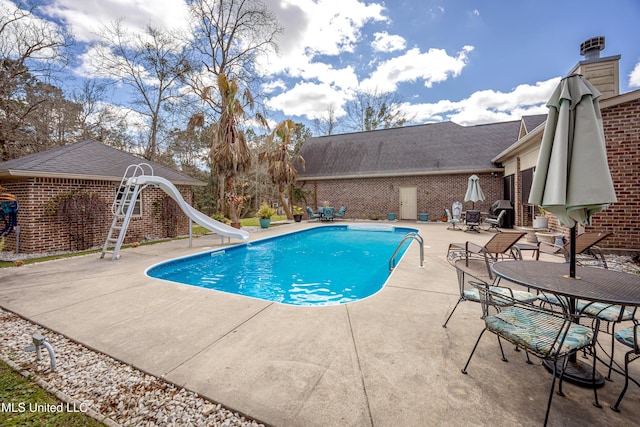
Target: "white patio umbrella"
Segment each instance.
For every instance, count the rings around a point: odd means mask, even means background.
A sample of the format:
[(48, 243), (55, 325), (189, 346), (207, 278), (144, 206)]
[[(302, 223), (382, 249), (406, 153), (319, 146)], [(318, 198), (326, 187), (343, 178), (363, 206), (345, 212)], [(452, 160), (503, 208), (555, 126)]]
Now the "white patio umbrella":
[(466, 194), (464, 200), (465, 202), (469, 201), (473, 201), (473, 209), (475, 209), (475, 202), (484, 201), (485, 197), (479, 183), (479, 176), (475, 175), (470, 176), (468, 180), (468, 186)]
[(598, 100), (601, 93), (580, 75), (574, 74), (563, 79), (555, 90), (547, 104), (549, 110), (528, 203), (540, 206), (557, 216), (560, 224), (571, 228), (570, 239), (571, 254), (570, 267), (570, 277), (575, 277), (575, 224), (589, 225), (592, 215), (607, 208), (609, 204), (617, 201), (608, 164), (601, 115)]

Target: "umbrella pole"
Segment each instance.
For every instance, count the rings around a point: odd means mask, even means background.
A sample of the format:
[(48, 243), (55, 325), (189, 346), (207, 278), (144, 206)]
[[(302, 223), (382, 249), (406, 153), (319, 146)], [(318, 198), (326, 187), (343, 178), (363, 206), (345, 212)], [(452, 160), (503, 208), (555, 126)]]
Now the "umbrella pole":
[(576, 278), (576, 224), (570, 228), (570, 278)]

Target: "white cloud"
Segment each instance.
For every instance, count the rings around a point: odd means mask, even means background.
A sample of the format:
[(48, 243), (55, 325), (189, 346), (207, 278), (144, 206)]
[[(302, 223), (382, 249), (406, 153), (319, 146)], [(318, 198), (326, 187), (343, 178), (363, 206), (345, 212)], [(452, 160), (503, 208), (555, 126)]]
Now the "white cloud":
[(375, 51), (386, 52), (391, 52), (400, 50), (404, 50), (406, 46), (406, 40), (402, 37), (398, 35), (390, 35), (385, 31), (383, 32), (379, 32), (374, 34), (374, 40), (371, 44)]
[(35, 51), (31, 51), (34, 45), (38, 45), (43, 38), (47, 41), (63, 44), (62, 29), (54, 22), (48, 21), (40, 18), (24, 8), (25, 4), (19, 4), (6, 0), (0, 0), (0, 13), (2, 25), (0, 44), (0, 56), (11, 58), (19, 57), (31, 52), (28, 56), (33, 61), (56, 61), (59, 53), (57, 49), (43, 47)]
[(278, 90), (284, 90), (286, 89), (286, 85), (284, 81), (280, 79), (278, 79), (266, 83), (262, 85), (262, 91), (267, 94), (270, 94)]
[(312, 63), (317, 56), (322, 55), (335, 57), (346, 52), (353, 52), (361, 37), (361, 29), (367, 23), (373, 21), (384, 21), (388, 19), (382, 14), (385, 8), (381, 5), (376, 3), (366, 4), (358, 0), (341, 0), (339, 9), (335, 7), (335, 0), (269, 0), (265, 2), (271, 9), (285, 29), (279, 43), (280, 52), (277, 58), (264, 58), (259, 65), (261, 71), (268, 75), (292, 72), (294, 76), (303, 68)]
[(424, 81), (424, 85), (429, 88), (435, 83), (443, 82), (451, 76), (458, 76), (467, 62), (467, 53), (473, 50), (473, 46), (464, 46), (457, 56), (449, 56), (443, 49), (430, 49), (423, 54), (418, 48), (411, 49), (402, 55), (384, 62), (366, 79), (360, 84), (363, 89), (377, 89), (383, 92), (392, 92), (396, 90), (398, 83), (413, 82), (420, 80)]
[(345, 103), (346, 93), (337, 89), (331, 85), (306, 82), (302, 82), (295, 85), (295, 87), (268, 100), (267, 105), (270, 109), (281, 111), (287, 116), (307, 117), (307, 119), (312, 120), (319, 117), (326, 112), (330, 105), (334, 105), (338, 106), (336, 113), (339, 116), (344, 115), (344, 111), (340, 106)]
[(640, 62), (637, 62), (634, 68), (629, 75), (629, 87), (640, 87)]
[(462, 125), (473, 125), (501, 121), (518, 120), (524, 115), (548, 114), (546, 103), (561, 79), (558, 77), (531, 85), (526, 84), (520, 85), (508, 93), (489, 90), (477, 91), (467, 98), (460, 101), (453, 101), (443, 100), (436, 103), (426, 104), (406, 104), (402, 106), (404, 110), (415, 116), (415, 121), (423, 123), (450, 120)]
[(53, 0), (52, 4), (42, 7), (46, 14), (63, 20), (69, 27), (80, 42), (91, 42), (97, 39), (96, 33), (104, 25), (124, 19), (123, 24), (126, 30), (138, 34), (143, 33), (145, 27), (149, 25), (167, 30), (182, 30), (186, 29), (188, 10), (185, 0), (138, 0), (134, 2), (119, 0), (88, 1), (84, 0)]

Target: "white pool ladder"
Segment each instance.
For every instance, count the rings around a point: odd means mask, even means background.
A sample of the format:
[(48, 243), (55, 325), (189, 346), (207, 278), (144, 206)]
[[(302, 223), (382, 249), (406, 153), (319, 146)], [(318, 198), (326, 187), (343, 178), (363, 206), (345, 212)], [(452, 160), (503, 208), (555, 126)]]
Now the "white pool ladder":
[(139, 164), (133, 164), (127, 167), (116, 193), (111, 209), (114, 216), (100, 256), (101, 260), (108, 253), (112, 254), (112, 260), (116, 260), (120, 258), (119, 251), (124, 241), (129, 223), (135, 209), (136, 201), (140, 192), (142, 190), (134, 178), (145, 174), (145, 168), (149, 169), (149, 175), (154, 175), (152, 166), (146, 163)]
[(416, 232), (410, 232), (404, 237), (398, 246), (389, 260), (389, 271), (392, 272), (396, 265), (396, 261), (395, 259), (400, 249), (406, 240), (412, 239), (418, 242), (420, 250), (419, 257), (420, 255), (420, 268), (424, 267), (424, 242), (422, 237)]

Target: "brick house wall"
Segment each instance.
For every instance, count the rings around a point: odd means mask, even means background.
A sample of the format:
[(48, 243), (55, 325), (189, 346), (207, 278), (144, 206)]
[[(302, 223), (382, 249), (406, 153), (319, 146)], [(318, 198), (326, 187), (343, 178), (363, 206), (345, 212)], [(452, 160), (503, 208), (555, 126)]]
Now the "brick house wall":
[(618, 202), (612, 205), (606, 210), (594, 216), (593, 226), (588, 229), (595, 231), (613, 231), (614, 235), (606, 239), (601, 246), (605, 247), (624, 248), (640, 250), (640, 224), (637, 218), (637, 214), (640, 209), (640, 100), (620, 104), (602, 110), (603, 126), (608, 156), (608, 161)]
[[(445, 207), (451, 209), (452, 203), (456, 201), (463, 202), (464, 209), (472, 209), (472, 202), (464, 202), (469, 177), (472, 173), (459, 174), (366, 178), (357, 178), (326, 180), (307, 180), (300, 183), (305, 191), (311, 192), (311, 196), (307, 198), (307, 204), (314, 209), (326, 201), (337, 208), (343, 205), (347, 207), (346, 217), (350, 219), (386, 219), (387, 212), (400, 213), (400, 187), (417, 187), (417, 213), (430, 213), (430, 220), (440, 219), (444, 212)], [(486, 213), (495, 201), (502, 199), (503, 191), (502, 176), (485, 173), (478, 174), (480, 185), (485, 196), (485, 201), (476, 203), (475, 207)]]
[[(592, 225), (585, 227), (585, 231), (594, 232), (613, 232), (614, 234), (599, 244), (602, 248), (640, 250), (640, 226), (637, 220), (637, 213), (640, 209), (640, 119), (640, 100), (636, 100), (601, 109), (605, 140), (607, 148), (608, 162), (618, 202), (611, 205), (604, 211), (596, 214), (592, 217)], [(549, 227), (554, 231), (561, 232), (568, 236), (569, 229), (560, 226), (556, 217), (548, 213)], [(516, 225), (530, 225), (524, 215)], [(521, 191), (517, 184), (517, 191)]]
[[(19, 206), (17, 217), (17, 223), (20, 228), (19, 253), (35, 253), (76, 250), (70, 240), (68, 223), (63, 220), (47, 214), (45, 208), (52, 199), (58, 196), (81, 190), (99, 195), (104, 202), (104, 215), (95, 229), (88, 230), (88, 238), (92, 243), (92, 247), (102, 247), (113, 219), (111, 208), (119, 182), (55, 178), (37, 178), (1, 182), (5, 192), (13, 194), (17, 198)], [(142, 213), (139, 217), (133, 217), (127, 231), (126, 243), (143, 240), (147, 237), (154, 239), (168, 237), (166, 224), (154, 213), (154, 204), (168, 196), (157, 187), (148, 187), (141, 193)], [(184, 235), (188, 233), (189, 221), (186, 215), (180, 214), (177, 219), (177, 235)], [(5, 237), (5, 251), (16, 251), (16, 231)], [(193, 191), (189, 186), (177, 186), (187, 203), (192, 203)]]

